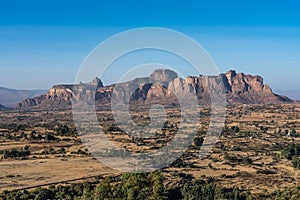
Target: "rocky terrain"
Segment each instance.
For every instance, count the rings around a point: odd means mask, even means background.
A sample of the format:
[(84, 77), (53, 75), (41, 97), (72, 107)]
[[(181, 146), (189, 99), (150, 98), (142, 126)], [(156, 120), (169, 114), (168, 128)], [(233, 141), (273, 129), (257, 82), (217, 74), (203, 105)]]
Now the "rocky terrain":
[[(293, 103), (294, 101), (284, 96), (275, 94), (267, 84), (264, 84), (262, 77), (249, 75), (242, 73), (237, 73), (233, 70), (227, 72), (227, 73), (212, 77), (200, 76), (189, 76), (184, 79), (178, 77), (174, 71), (160, 69), (155, 71), (148, 77), (140, 78), (123, 83), (104, 86), (100, 79), (96, 78), (91, 82), (86, 84), (81, 83), (76, 85), (57, 85), (52, 87), (46, 94), (33, 98), (29, 98), (17, 104), (17, 108), (27, 108), (34, 107), (63, 109), (67, 108), (71, 108), (72, 102), (72, 98), (76, 102), (80, 102), (84, 101), (87, 103), (96, 99), (96, 106), (110, 104), (112, 97), (125, 102), (132, 101), (147, 103), (156, 102), (177, 102), (176, 97), (180, 96), (187, 97), (192, 94), (196, 95), (200, 103), (209, 103), (210, 99), (211, 89), (221, 93), (226, 93), (227, 101), (230, 104), (266, 104), (289, 103)], [(184, 98), (187, 100), (190, 98)]]

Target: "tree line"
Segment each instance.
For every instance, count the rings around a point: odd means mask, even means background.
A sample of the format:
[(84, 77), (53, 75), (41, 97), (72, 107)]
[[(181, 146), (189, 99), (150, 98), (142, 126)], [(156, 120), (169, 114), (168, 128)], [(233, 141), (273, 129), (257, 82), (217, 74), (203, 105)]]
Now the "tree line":
[(74, 199), (75, 200), (162, 200), (166, 199), (177, 200), (227, 200), (243, 200), (266, 199), (300, 199), (300, 188), (299, 186), (289, 190), (282, 190), (271, 193), (261, 194), (251, 194), (250, 191), (243, 191), (237, 188), (226, 188), (218, 186), (212, 177), (205, 180), (200, 180), (192, 181), (184, 180), (185, 183), (174, 187), (166, 188), (163, 183), (165, 178), (160, 171), (151, 172), (151, 173), (126, 173), (119, 177), (106, 177), (104, 180), (84, 183), (75, 183), (68, 185), (54, 185), (47, 188), (38, 188), (30, 190), (3, 191), (0, 195), (0, 199), (7, 200), (27, 200), (31, 199), (36, 200), (59, 199), (70, 200)]

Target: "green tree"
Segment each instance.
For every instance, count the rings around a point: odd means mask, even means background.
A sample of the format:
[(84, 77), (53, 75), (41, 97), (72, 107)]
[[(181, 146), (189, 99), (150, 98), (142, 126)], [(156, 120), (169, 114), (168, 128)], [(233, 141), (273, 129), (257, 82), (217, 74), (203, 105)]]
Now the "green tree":
[(192, 185), (186, 183), (181, 190), (182, 196), (183, 196), (183, 200), (214, 200), (215, 198), (215, 190), (216, 188), (214, 183), (207, 183), (199, 182), (200, 181), (196, 182)]
[(144, 173), (127, 173), (123, 175), (121, 185), (122, 183), (122, 191), (124, 195), (124, 198), (130, 200), (142, 200), (147, 199), (148, 196), (149, 198), (149, 187), (146, 173), (142, 172)]
[(93, 199), (92, 196), (92, 192), (90, 188), (89, 187), (85, 187), (83, 190), (83, 193), (81, 197), (80, 196), (80, 200), (92, 200)]
[(112, 181), (111, 177), (107, 177), (99, 183), (96, 187), (93, 194), (93, 199), (96, 200), (100, 200), (113, 199), (113, 194), (111, 188), (112, 190)]
[(152, 185), (152, 195), (151, 199), (156, 200), (160, 200), (165, 199), (165, 190), (163, 182), (163, 177), (162, 173), (158, 171), (155, 171), (150, 174)]

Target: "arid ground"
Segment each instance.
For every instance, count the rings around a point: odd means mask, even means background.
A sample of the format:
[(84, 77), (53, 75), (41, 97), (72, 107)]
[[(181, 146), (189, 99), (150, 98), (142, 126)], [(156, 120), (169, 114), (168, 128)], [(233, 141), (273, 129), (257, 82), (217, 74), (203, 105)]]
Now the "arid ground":
[[(177, 186), (184, 178), (197, 179), (206, 179), (212, 176), (220, 186), (231, 188), (238, 188), (242, 190), (249, 190), (253, 193), (262, 193), (271, 192), (285, 188), (293, 188), (300, 184), (300, 177), (299, 170), (294, 168), (291, 161), (282, 152), (292, 144), (300, 144), (300, 104), (282, 104), (280, 105), (244, 105), (228, 107), (226, 122), (221, 136), (210, 155), (201, 159), (197, 156), (201, 145), (201, 138), (205, 136), (209, 114), (207, 109), (203, 108), (201, 111), (203, 115), (196, 136), (199, 140), (194, 140), (194, 143), (179, 160), (162, 170), (166, 178), (164, 182), (167, 187)], [(66, 184), (100, 178), (109, 175), (116, 176), (120, 173), (107, 167), (94, 158), (78, 136), (72, 120), (72, 114), (70, 110), (60, 111), (34, 110), (28, 111), (1, 111), (0, 116), (0, 150), (1, 154), (0, 167), (0, 191), (30, 188), (55, 184)], [(152, 139), (140, 140), (130, 137), (113, 126), (113, 122), (104, 117), (103, 128), (108, 136), (118, 145), (126, 148), (131, 151), (147, 151), (152, 147), (159, 148), (158, 141), (168, 141), (176, 131), (175, 118), (168, 121), (168, 130), (163, 133), (157, 133)], [(18, 152), (31, 152), (23, 156), (18, 154), (14, 155), (8, 154), (14, 149)], [(102, 110), (101, 116), (106, 115)]]

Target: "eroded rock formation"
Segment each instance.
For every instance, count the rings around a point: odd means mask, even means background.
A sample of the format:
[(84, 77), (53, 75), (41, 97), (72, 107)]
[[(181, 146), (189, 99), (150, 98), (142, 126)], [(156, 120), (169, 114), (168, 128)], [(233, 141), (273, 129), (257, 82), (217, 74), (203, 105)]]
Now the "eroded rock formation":
[[(86, 84), (70, 85), (57, 85), (51, 88), (46, 94), (30, 99), (26, 99), (17, 105), (18, 108), (26, 108), (36, 106), (58, 108), (60, 109), (71, 108), (72, 99), (78, 102), (85, 101), (91, 102), (95, 101), (97, 106), (109, 104), (114, 98), (125, 102), (132, 101), (141, 101), (145, 103), (169, 101), (173, 101), (178, 96), (187, 97), (191, 94), (196, 95), (200, 103), (209, 103), (211, 99), (211, 90), (226, 93), (227, 101), (230, 104), (266, 104), (291, 103), (294, 101), (286, 97), (274, 94), (269, 86), (263, 82), (263, 77), (248, 75), (231, 70), (224, 74), (212, 77), (200, 76), (189, 76), (184, 79), (178, 77), (176, 73), (172, 71), (163, 69), (164, 70), (155, 70), (149, 77), (141, 78), (119, 84), (115, 84), (108, 86), (104, 86), (100, 79), (96, 78), (91, 82)], [(215, 98), (218, 98), (216, 94)]]

